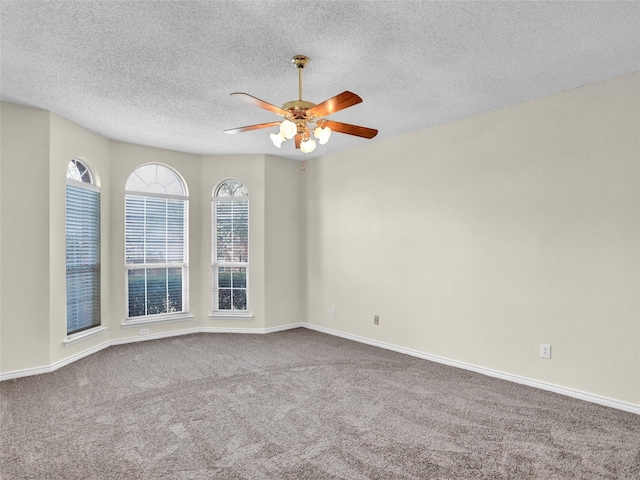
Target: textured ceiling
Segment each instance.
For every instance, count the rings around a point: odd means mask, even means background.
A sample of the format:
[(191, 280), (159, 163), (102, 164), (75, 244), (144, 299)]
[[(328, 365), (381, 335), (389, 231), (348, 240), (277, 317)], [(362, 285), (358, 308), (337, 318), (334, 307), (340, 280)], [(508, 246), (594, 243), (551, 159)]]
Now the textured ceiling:
[(360, 95), (365, 102), (332, 115), (330, 119), (379, 129), (379, 135), (371, 141), (338, 133), (306, 159), (511, 105), (640, 70), (640, 2), (560, 2), (294, 1), (1, 1), (1, 99), (46, 109), (111, 139), (201, 154), (269, 153), (291, 158), (306, 158), (288, 142), (278, 151), (267, 137), (276, 128), (229, 135), (223, 129), (279, 120), (278, 116), (230, 97), (230, 92), (244, 91), (276, 105), (297, 99), (297, 72), (290, 59), (295, 54), (305, 54), (312, 60), (304, 72), (304, 99), (318, 103), (347, 89)]

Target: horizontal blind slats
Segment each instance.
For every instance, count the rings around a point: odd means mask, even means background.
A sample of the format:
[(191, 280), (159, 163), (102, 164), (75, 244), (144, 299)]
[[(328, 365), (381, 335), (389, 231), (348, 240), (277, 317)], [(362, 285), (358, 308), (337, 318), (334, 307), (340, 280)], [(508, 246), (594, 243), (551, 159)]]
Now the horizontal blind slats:
[(186, 259), (186, 215), (187, 201), (184, 200), (127, 195), (125, 201), (125, 244), (126, 263), (130, 264), (153, 263), (183, 263)]
[[(183, 199), (125, 195), (125, 252), (128, 271), (129, 318), (134, 317), (183, 311), (183, 284), (186, 280), (187, 248), (187, 215), (188, 201)], [(152, 268), (155, 263), (160, 268)]]
[(100, 325), (100, 195), (98, 191), (77, 186), (67, 185), (66, 190), (66, 262), (67, 314), (67, 335)]
[(248, 201), (227, 201), (223, 202), (216, 202), (215, 210), (216, 214), (216, 250), (218, 262), (248, 262)]

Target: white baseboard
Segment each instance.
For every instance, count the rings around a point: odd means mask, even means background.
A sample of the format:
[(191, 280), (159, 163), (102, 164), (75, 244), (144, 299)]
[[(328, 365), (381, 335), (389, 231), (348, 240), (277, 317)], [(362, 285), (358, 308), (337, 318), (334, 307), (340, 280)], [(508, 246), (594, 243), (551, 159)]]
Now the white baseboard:
[(624, 402), (606, 397), (548, 383), (471, 364), (454, 360), (391, 344), (351, 334), (312, 324), (303, 324), (305, 328), (355, 341), (431, 361), (505, 380), (560, 394), (593, 403), (617, 409), (640, 415), (640, 405)]
[(0, 381), (46, 373), (50, 373), (83, 358), (91, 355), (112, 345), (112, 341), (106, 341), (102, 343), (84, 351), (78, 353), (47, 366), (36, 367), (27, 369), (12, 371), (4, 373), (0, 373)]
[(265, 333), (272, 333), (298, 328), (303, 328), (307, 327), (307, 323), (293, 323), (295, 324), (290, 324), (279, 326), (271, 327), (267, 328)]
[(266, 334), (298, 328), (304, 328), (408, 355), (458, 368), (556, 393), (593, 403), (640, 415), (640, 405), (625, 402), (553, 384), (446, 358), (407, 348), (316, 325), (301, 322), (286, 325), (263, 328), (200, 327), (162, 333), (110, 340), (47, 366), (13, 371), (0, 374), (0, 381), (52, 372), (110, 346), (191, 334), (196, 333), (227, 333)]
[(257, 334), (264, 334), (273, 333), (286, 330), (303, 327), (306, 325), (302, 323), (297, 323), (293, 324), (290, 324), (279, 326), (264, 328), (240, 328), (218, 327), (203, 327), (198, 330), (202, 332), (215, 333), (234, 333)]
[(12, 379), (48, 373), (53, 372), (52, 366), (43, 366), (39, 367), (36, 367), (25, 369), (11, 371), (4, 373), (0, 374), (0, 381), (8, 380)]
[(83, 351), (49, 365), (0, 373), (0, 382), (6, 380), (42, 374), (46, 373), (50, 373), (74, 362), (98, 352), (113, 345), (119, 345), (138, 342), (185, 335), (197, 333), (232, 333), (255, 334), (267, 334), (296, 328), (305, 327), (303, 323), (290, 324), (266, 328), (240, 328), (218, 327), (200, 327), (184, 329), (154, 334), (140, 335), (133, 337), (129, 337), (109, 340)]

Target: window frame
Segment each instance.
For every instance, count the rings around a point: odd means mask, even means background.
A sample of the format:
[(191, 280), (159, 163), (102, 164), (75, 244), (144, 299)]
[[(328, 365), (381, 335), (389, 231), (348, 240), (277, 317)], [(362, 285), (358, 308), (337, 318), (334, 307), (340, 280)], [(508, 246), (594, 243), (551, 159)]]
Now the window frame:
[[(251, 257), (250, 250), (250, 198), (246, 185), (240, 180), (236, 178), (226, 178), (214, 188), (211, 203), (211, 257), (212, 293), (211, 318), (253, 318), (250, 308), (250, 261)], [(246, 204), (247, 217), (246, 222), (247, 250), (246, 261), (218, 261), (218, 246), (217, 241), (218, 221), (217, 212), (219, 203), (242, 203)], [(238, 290), (245, 290), (245, 309), (233, 309), (233, 300), (231, 300), (232, 309), (219, 309), (219, 302), (219, 268), (243, 268), (245, 272), (245, 287)], [(232, 181), (238, 182), (248, 194), (240, 196), (218, 195), (226, 183)], [(233, 294), (233, 284), (229, 288)]]
[[(85, 161), (74, 157), (67, 165), (65, 188), (65, 292), (66, 337), (63, 343), (67, 345), (96, 334), (107, 329), (102, 325), (101, 298), (102, 268), (101, 249), (101, 191), (100, 186), (96, 184), (95, 176)], [(95, 209), (93, 213), (96, 217), (91, 220), (94, 228), (90, 235), (96, 243), (91, 246), (96, 263), (85, 263), (69, 265), (70, 244), (69, 226), (74, 219), (70, 218), (69, 199), (70, 192), (69, 188), (89, 191), (96, 194), (93, 205)], [(93, 280), (85, 283), (91, 284), (94, 294), (92, 305), (91, 324), (70, 331), (69, 324), (71, 317), (69, 313), (70, 305), (69, 299), (70, 279), (70, 273), (79, 273), (88, 269), (92, 273)], [(82, 234), (82, 238), (76, 238), (74, 242), (79, 243), (87, 242), (86, 236)], [(79, 179), (75, 179), (71, 169), (72, 163), (79, 175)], [(79, 255), (86, 255), (87, 251), (83, 248), (84, 252), (75, 250)], [(75, 217), (75, 221), (82, 222), (82, 218)], [(85, 205), (82, 203), (82, 212), (85, 212)], [(76, 283), (75, 288), (83, 286)], [(82, 167), (82, 171), (78, 166)]]
[[(151, 166), (161, 167), (170, 170), (180, 183), (184, 195), (171, 194), (136, 190), (127, 190), (125, 184), (124, 207), (124, 247), (125, 317), (123, 327), (171, 321), (189, 320), (194, 317), (190, 314), (189, 269), (189, 197), (186, 183), (178, 171), (171, 167), (161, 163), (154, 162), (140, 165), (133, 170), (127, 179), (127, 184), (132, 176), (142, 167)], [(146, 262), (138, 263), (130, 262), (127, 249), (128, 245), (127, 239), (128, 225), (127, 217), (128, 211), (128, 198), (135, 198), (143, 200), (145, 216), (147, 211), (147, 199), (162, 199), (167, 201), (178, 200), (182, 202), (182, 260), (178, 262), (167, 261), (163, 262)], [(141, 315), (130, 316), (130, 291), (129, 276), (132, 271), (141, 270), (145, 272), (151, 269), (167, 269), (176, 268), (181, 270), (181, 310)], [(143, 249), (143, 256), (147, 254), (146, 234), (150, 228), (145, 219), (142, 224), (145, 239)], [(148, 285), (145, 285), (145, 298), (148, 294)], [(145, 310), (149, 307), (145, 301)], [(168, 241), (164, 247), (169, 248)]]

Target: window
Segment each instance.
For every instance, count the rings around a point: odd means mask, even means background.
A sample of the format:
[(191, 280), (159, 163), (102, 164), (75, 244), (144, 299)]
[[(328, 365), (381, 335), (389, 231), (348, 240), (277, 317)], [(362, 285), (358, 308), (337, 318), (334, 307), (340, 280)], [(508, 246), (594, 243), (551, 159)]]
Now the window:
[(249, 202), (247, 189), (240, 181), (233, 179), (225, 180), (215, 191), (212, 201), (212, 233), (213, 305), (214, 312), (221, 312), (246, 313), (248, 309), (248, 273), (249, 265), (248, 230)]
[(125, 257), (127, 281), (128, 319), (135, 319), (141, 317), (169, 315), (188, 312), (188, 198), (185, 185), (177, 173), (168, 167), (158, 164), (148, 164), (138, 167), (129, 177), (126, 184), (125, 209)]
[(100, 309), (100, 189), (95, 185), (90, 171), (82, 161), (75, 159), (68, 163), (66, 193), (66, 289), (67, 311), (67, 335), (69, 335), (96, 327), (101, 325)]

